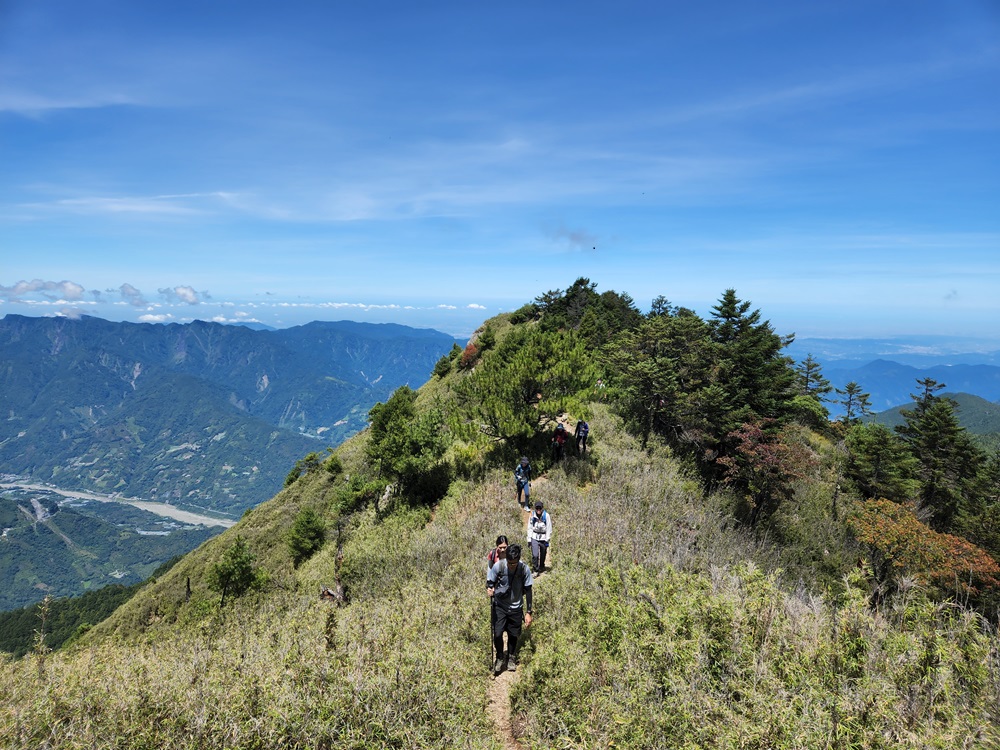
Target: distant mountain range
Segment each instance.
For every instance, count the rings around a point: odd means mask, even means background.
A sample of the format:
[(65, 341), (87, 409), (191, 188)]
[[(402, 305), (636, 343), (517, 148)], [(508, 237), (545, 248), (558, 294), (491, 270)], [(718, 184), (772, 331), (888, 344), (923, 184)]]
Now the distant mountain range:
[(420, 385), (428, 379), (436, 361), (457, 342), (439, 331), (351, 322), (316, 322), (288, 329), (266, 330), (198, 321), (187, 324), (132, 324), (87, 317), (77, 319), (4, 316), (0, 324), (0, 471), (71, 489), (82, 489), (172, 503), (181, 507), (237, 514), (276, 494), (296, 460), (313, 451), (324, 452), (366, 425), (368, 410), (402, 384)]
[[(1000, 434), (1000, 404), (966, 393), (956, 393), (938, 392), (938, 396), (951, 398), (956, 404), (955, 413), (960, 425), (973, 435), (993, 435)], [(905, 420), (901, 413), (905, 409), (915, 409), (915, 403), (910, 402), (875, 414), (874, 420), (892, 427), (903, 424)]]
[[(809, 339), (797, 340), (785, 350), (787, 354), (800, 362), (810, 355), (822, 365), (822, 374), (836, 388), (843, 390), (847, 383), (856, 381), (869, 396), (873, 411), (878, 412), (911, 403), (911, 395), (919, 392), (918, 379), (931, 378), (944, 385), (948, 392), (970, 394), (992, 402), (1000, 400), (1000, 351), (991, 350), (993, 343), (961, 338), (936, 337), (889, 339)], [(828, 404), (834, 419), (842, 413), (838, 404)]]
[(844, 368), (859, 367), (875, 360), (888, 360), (916, 367), (930, 367), (938, 365), (977, 364), (1000, 365), (1000, 339), (995, 341), (978, 338), (954, 336), (903, 336), (882, 338), (797, 338), (785, 351), (796, 360), (803, 360), (809, 353), (821, 364)]

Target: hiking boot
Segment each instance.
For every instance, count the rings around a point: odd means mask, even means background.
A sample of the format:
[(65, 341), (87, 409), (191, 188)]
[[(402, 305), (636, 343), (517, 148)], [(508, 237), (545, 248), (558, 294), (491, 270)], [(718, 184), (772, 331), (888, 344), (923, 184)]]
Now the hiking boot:
[(499, 675), (504, 669), (504, 661), (498, 657), (495, 662), (493, 672), (494, 670), (495, 675)]
[(507, 668), (509, 672), (515, 672), (517, 668), (517, 659), (514, 657), (510, 657), (508, 661)]

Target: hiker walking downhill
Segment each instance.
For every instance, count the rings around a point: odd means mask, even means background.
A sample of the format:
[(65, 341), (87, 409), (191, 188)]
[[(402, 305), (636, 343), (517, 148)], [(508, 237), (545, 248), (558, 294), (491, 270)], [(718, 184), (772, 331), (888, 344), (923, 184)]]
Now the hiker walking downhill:
[(517, 492), (517, 503), (522, 506), (522, 492), (524, 497), (523, 506), (525, 510), (529, 509), (530, 484), (532, 469), (527, 457), (523, 456), (517, 466), (515, 467), (514, 474)]
[(553, 462), (558, 462), (563, 458), (568, 434), (565, 427), (562, 423), (558, 423), (556, 427), (552, 438)]
[(531, 566), (534, 573), (540, 573), (544, 571), (546, 557), (552, 534), (552, 523), (549, 514), (544, 510), (542, 501), (535, 501), (535, 508), (528, 522), (528, 532), (527, 536), (531, 547), (532, 562)]
[[(496, 675), (505, 669), (516, 670), (522, 627), (530, 627), (532, 620), (532, 594), (533, 576), (528, 566), (521, 562), (521, 545), (513, 544), (508, 547), (506, 559), (500, 559), (489, 570), (487, 576), (487, 594), (492, 597), (493, 629), (493, 638), (496, 658), (493, 669)], [(507, 652), (505, 657), (503, 636), (507, 632)]]
[(506, 559), (506, 552), (508, 548), (508, 538), (502, 534), (497, 537), (495, 546), (487, 555), (487, 568), (492, 567), (499, 559)]
[(582, 457), (585, 455), (587, 446), (587, 440), (589, 432), (589, 424), (584, 420), (582, 419), (576, 423), (574, 436), (575, 434), (576, 450), (577, 454)]

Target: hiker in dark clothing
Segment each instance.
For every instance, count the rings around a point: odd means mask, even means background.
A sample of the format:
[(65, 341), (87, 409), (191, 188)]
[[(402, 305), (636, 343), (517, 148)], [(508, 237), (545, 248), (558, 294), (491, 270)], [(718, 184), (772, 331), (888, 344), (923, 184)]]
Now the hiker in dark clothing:
[[(526, 628), (530, 627), (532, 620), (532, 574), (528, 566), (521, 562), (521, 547), (517, 544), (508, 546), (506, 559), (498, 560), (489, 570), (487, 576), (487, 592), (492, 598), (494, 616), (493, 635), (496, 658), (493, 672), (498, 675), (505, 667), (511, 671), (516, 670), (522, 625)], [(505, 659), (503, 635), (506, 631), (508, 649)]]
[(517, 502), (521, 506), (522, 491), (524, 498), (523, 509), (529, 509), (530, 484), (532, 469), (527, 457), (523, 456), (514, 471), (517, 493)]
[(575, 437), (577, 454), (581, 457), (585, 455), (587, 446), (587, 440), (589, 432), (589, 424), (583, 419), (577, 422), (575, 429)]
[(564, 425), (562, 423), (558, 423), (555, 429), (552, 440), (553, 459), (554, 463), (560, 461), (564, 455), (565, 445), (568, 435)]

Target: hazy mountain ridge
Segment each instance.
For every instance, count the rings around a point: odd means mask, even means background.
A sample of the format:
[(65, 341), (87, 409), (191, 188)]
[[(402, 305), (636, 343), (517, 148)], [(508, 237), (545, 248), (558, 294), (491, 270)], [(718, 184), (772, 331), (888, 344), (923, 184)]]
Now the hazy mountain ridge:
[(911, 395), (919, 391), (918, 379), (930, 378), (945, 385), (947, 391), (967, 393), (994, 402), (1000, 400), (1000, 366), (986, 365), (939, 365), (921, 368), (885, 360), (876, 360), (858, 368), (841, 369), (834, 367), (824, 368), (824, 375), (835, 387), (843, 389), (846, 384), (853, 381), (859, 384), (864, 392), (869, 393), (873, 411), (880, 411), (911, 402)]
[(456, 341), (437, 331), (358, 323), (316, 323), (285, 330), (262, 331), (201, 321), (167, 325), (116, 323), (96, 318), (34, 318), (10, 315), (0, 320), (0, 385), (3, 389), (4, 420), (0, 423), (0, 463), (4, 470), (69, 487), (84, 488), (237, 513), (273, 495), (296, 460), (308, 452), (335, 445), (364, 426), (369, 408), (405, 382), (424, 382), (435, 363)]
[[(976, 435), (992, 435), (1000, 433), (1000, 405), (975, 395), (964, 393), (954, 393), (945, 391), (938, 394), (941, 398), (949, 398), (956, 403), (955, 413), (961, 427)], [(883, 411), (873, 415), (873, 420), (893, 427), (904, 424), (903, 410), (913, 410), (917, 404), (912, 402)]]

